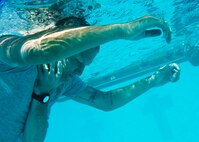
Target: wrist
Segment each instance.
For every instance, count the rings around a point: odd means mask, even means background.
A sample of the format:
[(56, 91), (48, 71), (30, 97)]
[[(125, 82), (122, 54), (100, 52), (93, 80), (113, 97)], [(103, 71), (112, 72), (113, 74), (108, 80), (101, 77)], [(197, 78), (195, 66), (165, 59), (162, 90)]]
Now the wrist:
[(146, 79), (148, 86), (152, 88), (152, 87), (156, 87), (155, 74), (154, 74), (150, 76), (146, 78)]
[(124, 35), (125, 36), (124, 32), (125, 34), (124, 29), (124, 24), (115, 24), (111, 25), (110, 29), (111, 27), (111, 33), (112, 35), (111, 36), (115, 38), (113, 39), (125, 39)]
[(127, 31), (127, 25), (126, 24), (128, 23), (123, 23), (125, 24), (118, 24), (118, 32), (119, 34), (117, 35), (121, 36), (118, 38), (123, 39), (128, 39), (128, 38), (127, 34), (128, 36)]
[(127, 23), (120, 24), (120, 35), (121, 37), (119, 38), (124, 39), (131, 40), (135, 40), (136, 37), (139, 33), (140, 35), (141, 30), (142, 32), (144, 28), (141, 28), (142, 24), (139, 20), (137, 20)]
[(32, 97), (33, 99), (41, 103), (42, 104), (47, 104), (48, 103), (50, 99), (50, 95), (48, 93), (44, 93), (40, 94), (42, 93), (38, 94), (34, 92), (33, 91)]

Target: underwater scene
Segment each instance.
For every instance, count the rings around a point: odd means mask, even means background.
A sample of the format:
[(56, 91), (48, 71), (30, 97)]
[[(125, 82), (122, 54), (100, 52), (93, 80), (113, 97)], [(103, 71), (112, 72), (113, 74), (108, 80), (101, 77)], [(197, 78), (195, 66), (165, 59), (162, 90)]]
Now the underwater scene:
[[(112, 40), (100, 45), (99, 52), (91, 63), (84, 70), (80, 77), (82, 81), (96, 89), (106, 92), (127, 86), (145, 78), (151, 75), (161, 67), (173, 63), (179, 64), (180, 69), (173, 71), (180, 72), (179, 80), (169, 82), (164, 85), (158, 85), (142, 93), (142, 94), (114, 110), (106, 111), (92, 107), (75, 100), (67, 98), (62, 98), (56, 103), (53, 106), (48, 117), (48, 130), (45, 138), (45, 142), (125, 142), (199, 142), (199, 78), (199, 0), (34, 0), (0, 0), (0, 34), (3, 35), (11, 34), (19, 36), (33, 34), (35, 29), (46, 29), (52, 24), (56, 17), (78, 17), (83, 18), (92, 26), (101, 26), (115, 24), (120, 24), (135, 20), (146, 15), (150, 15), (161, 19), (167, 22), (171, 29), (171, 41), (167, 43), (164, 36), (162, 26), (157, 28), (162, 30), (160, 36), (157, 36), (130, 41), (122, 39)], [(89, 40), (92, 41), (92, 36)]]

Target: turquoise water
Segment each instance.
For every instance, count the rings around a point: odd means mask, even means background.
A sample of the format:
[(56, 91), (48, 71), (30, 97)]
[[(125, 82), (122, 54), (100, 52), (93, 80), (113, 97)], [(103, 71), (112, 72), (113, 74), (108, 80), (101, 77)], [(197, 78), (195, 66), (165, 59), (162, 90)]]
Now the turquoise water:
[[(187, 62), (180, 62), (180, 66), (182, 71), (180, 80), (176, 83), (170, 83), (162, 87), (152, 89), (125, 106), (116, 110), (109, 112), (105, 112), (71, 101), (55, 104), (53, 108), (50, 116), (48, 133), (46, 138), (46, 142), (68, 142), (132, 142), (199, 142), (199, 114), (197, 110), (199, 109), (199, 90), (198, 86), (199, 78), (198, 74), (199, 67), (193, 67)], [(85, 9), (85, 13), (87, 20), (93, 25), (99, 25), (128, 22), (146, 14), (151, 14), (159, 17), (163, 17), (171, 25), (173, 32), (173, 40), (169, 45), (160, 37), (131, 42), (122, 40), (114, 41), (102, 45), (100, 52), (93, 63), (85, 71), (81, 78), (85, 81), (91, 84), (94, 79), (101, 79), (105, 82), (100, 82), (95, 86), (100, 86), (101, 84), (113, 81), (129, 74), (123, 72), (116, 78), (112, 75), (119, 70), (133, 64), (133, 65), (141, 67), (135, 70), (132, 68), (132, 75), (146, 70), (146, 74), (136, 75), (131, 80), (135, 81), (143, 77), (150, 72), (149, 68), (156, 68), (162, 63), (153, 63), (152, 60), (159, 55), (165, 57), (160, 53), (167, 53), (166, 55), (168, 60), (161, 60), (166, 63), (183, 57), (184, 48), (187, 48), (182, 44), (188, 42), (192, 45), (198, 45), (199, 29), (199, 0), (108, 0), (75, 0), (73, 1), (68, 1), (69, 10), (66, 13), (73, 15), (73, 9), (79, 9), (79, 2), (82, 2)], [(13, 32), (17, 32), (23, 29), (29, 29), (29, 23), (23, 17), (23, 13), (20, 17), (15, 11), (15, 7), (10, 8), (9, 3), (2, 8), (1, 17), (0, 31)], [(101, 87), (102, 90), (109, 90), (120, 86), (111, 84)], [(102, 79), (107, 75), (109, 80)], [(88, 9), (88, 6), (92, 6), (94, 9)], [(131, 83), (126, 78), (125, 82)], [(10, 22), (12, 18), (15, 22)]]
[(199, 115), (198, 111), (199, 107), (199, 90), (198, 86), (199, 76), (198, 77), (199, 67), (192, 67), (188, 62), (180, 64), (182, 70), (180, 79), (176, 84), (171, 83), (159, 88), (154, 88), (127, 105), (121, 108), (111, 112), (105, 112), (71, 101), (64, 103), (54, 105), (50, 119), (50, 124), (46, 142), (51, 142), (55, 141), (64, 142), (68, 141), (77, 142), (94, 142), (92, 141), (101, 142), (199, 142)]
[[(198, 111), (199, 107), (199, 90), (198, 86), (199, 78), (198, 74), (199, 67), (194, 67), (187, 62), (182, 62), (180, 65), (182, 71), (180, 80), (176, 83), (170, 83), (162, 87), (152, 89), (125, 106), (111, 112), (105, 112), (71, 101), (64, 103), (54, 105), (50, 119), (50, 125), (47, 137), (46, 142), (51, 142), (55, 141), (63, 142), (67, 141), (80, 142), (152, 142), (199, 142), (199, 115)], [(129, 0), (115, 0), (110, 1), (100, 0), (101, 8), (94, 11), (88, 19), (92, 23), (97, 22), (97, 25), (121, 22), (125, 22), (131, 20), (149, 13), (158, 16), (164, 17), (172, 27), (173, 33), (173, 41), (168, 46), (162, 38), (156, 38), (133, 42), (125, 41), (121, 40), (108, 43), (102, 46), (101, 51), (92, 65), (87, 68), (82, 77), (85, 80), (89, 79), (101, 78), (105, 75), (110, 74), (122, 68), (131, 64), (140, 64), (140, 60), (144, 59), (146, 64), (160, 52), (173, 51), (170, 56), (182, 46), (182, 42), (188, 42), (193, 45), (198, 44), (199, 14), (199, 0), (170, 0), (166, 1), (162, 0), (150, 0), (146, 1), (140, 0), (133, 1)], [(120, 86), (104, 86), (104, 90)], [(140, 78), (145, 76), (136, 76)]]

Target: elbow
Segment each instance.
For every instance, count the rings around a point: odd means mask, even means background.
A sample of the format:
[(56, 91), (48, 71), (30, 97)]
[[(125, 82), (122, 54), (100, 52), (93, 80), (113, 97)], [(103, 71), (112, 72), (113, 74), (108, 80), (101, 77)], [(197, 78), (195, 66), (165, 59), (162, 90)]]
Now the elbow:
[(105, 112), (109, 112), (114, 110), (116, 109), (108, 108), (102, 108), (101, 110)]
[(108, 105), (98, 108), (99, 109), (105, 112), (109, 112), (117, 109), (119, 107), (117, 107), (112, 104), (108, 104)]
[(65, 44), (60, 44), (64, 42), (58, 41), (53, 41), (51, 42), (47, 40), (33, 40), (25, 42), (21, 49), (21, 53), (22, 59), (23, 61), (28, 63), (29, 64), (39, 64), (48, 63), (63, 59), (69, 57), (74, 53), (69, 50), (68, 50), (69, 52), (68, 53), (65, 49), (67, 46), (69, 49), (69, 45)]
[(119, 108), (121, 106), (113, 100), (113, 96), (112, 92), (107, 92), (107, 93), (102, 96), (104, 96), (100, 104), (101, 105), (98, 105), (100, 110), (104, 111), (105, 112), (109, 112)]
[(30, 40), (32, 41), (27, 41), (22, 47), (20, 53), (21, 51), (21, 59), (24, 64), (38, 64), (47, 63), (51, 62), (55, 60), (54, 52), (48, 50), (49, 48), (45, 47), (48, 45), (44, 44), (43, 43), (42, 48), (39, 42), (38, 44), (38, 41)]
[(23, 45), (20, 52), (21, 56), (21, 62), (25, 64), (36, 64), (41, 62), (41, 58), (45, 57), (42, 55), (43, 53), (42, 49), (38, 47), (38, 46), (35, 42), (31, 40), (32, 41), (28, 41), (25, 43)]

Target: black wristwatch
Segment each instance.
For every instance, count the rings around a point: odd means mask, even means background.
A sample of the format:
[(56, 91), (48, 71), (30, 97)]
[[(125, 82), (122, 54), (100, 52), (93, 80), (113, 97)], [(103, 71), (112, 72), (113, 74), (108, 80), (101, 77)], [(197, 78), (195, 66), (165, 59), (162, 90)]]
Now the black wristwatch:
[(50, 95), (48, 94), (43, 94), (41, 95), (35, 94), (33, 91), (32, 98), (38, 101), (43, 104), (44, 104), (48, 103), (50, 99)]

